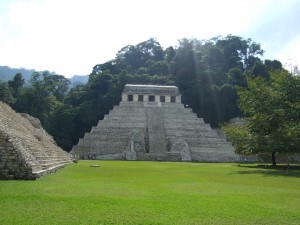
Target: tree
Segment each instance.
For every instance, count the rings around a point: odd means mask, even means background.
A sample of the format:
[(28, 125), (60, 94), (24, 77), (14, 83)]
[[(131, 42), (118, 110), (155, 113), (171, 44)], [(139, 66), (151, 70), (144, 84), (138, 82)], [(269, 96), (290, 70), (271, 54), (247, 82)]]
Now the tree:
[(0, 82), (0, 101), (2, 101), (8, 104), (12, 104), (14, 100), (8, 85), (7, 83)]
[(253, 78), (248, 77), (248, 88), (238, 88), (239, 106), (246, 116), (247, 124), (240, 126), (227, 125), (223, 126), (223, 130), (229, 137), (236, 149), (237, 153), (248, 154), (272, 154), (272, 164), (276, 166), (276, 161), (275, 157), (276, 153), (295, 153), (300, 152), (300, 77), (293, 76), (285, 70), (278, 70), (270, 73), (270, 81), (266, 80), (262, 77)]
[(16, 98), (19, 96), (20, 90), (23, 86), (25, 82), (25, 81), (21, 73), (17, 73), (14, 77), (13, 80), (8, 81), (8, 84), (11, 90), (13, 97)]
[[(140, 67), (147, 67), (147, 62), (148, 64), (151, 60), (156, 61), (160, 61), (164, 60), (164, 52), (162, 48), (159, 43), (154, 39), (152, 38), (148, 40), (140, 43), (135, 46), (131, 45), (126, 46), (119, 51), (114, 62), (117, 68), (125, 70), (130, 73), (136, 73)], [(103, 63), (102, 67), (105, 65)]]
[(237, 108), (237, 98), (235, 85), (239, 85), (246, 86), (246, 79), (244, 73), (249, 65), (248, 57), (251, 57), (257, 61), (260, 60), (256, 57), (264, 52), (260, 50), (259, 45), (255, 48), (255, 44), (248, 40), (244, 40), (240, 37), (230, 36), (224, 37), (217, 37), (209, 40), (185, 39), (180, 40), (179, 45), (174, 58), (174, 78), (179, 89), (182, 94), (182, 100), (185, 105), (189, 105), (197, 115), (213, 126), (218, 126), (219, 123), (226, 121), (233, 117), (239, 116), (240, 111)]
[(53, 74), (50, 75), (46, 73), (46, 76), (44, 73), (44, 86), (47, 90), (48, 93), (54, 96), (60, 101), (62, 101), (65, 95), (65, 93), (69, 90), (70, 80), (61, 75)]
[(173, 61), (176, 54), (176, 53), (175, 49), (171, 46), (169, 47), (165, 50), (165, 60), (167, 60), (169, 62)]
[(62, 104), (58, 107), (57, 107), (53, 114), (50, 115), (48, 119), (47, 127), (46, 128), (50, 135), (51, 134), (54, 138), (54, 139), (58, 145), (62, 148), (67, 151), (71, 150), (74, 143), (78, 137), (76, 135), (76, 130), (77, 132), (75, 121), (75, 117), (77, 112), (76, 109), (69, 105), (63, 104)]
[(30, 80), (31, 86), (23, 90), (21, 95), (18, 98), (18, 105), (15, 107), (18, 111), (25, 112), (35, 117), (39, 118), (44, 126), (47, 125), (49, 115), (55, 111), (56, 107), (58, 107), (62, 101), (66, 92), (68, 89), (69, 82), (67, 79), (60, 75), (51, 74), (51, 73), (47, 71), (40, 72), (34, 72)]
[(228, 75), (228, 83), (234, 86), (236, 85), (239, 86), (245, 87), (247, 84), (246, 78), (243, 74), (241, 70), (238, 68), (234, 68), (230, 69), (227, 75)]
[(218, 94), (219, 106), (221, 113), (220, 112), (220, 117), (221, 117), (219, 121), (221, 122), (223, 121), (227, 121), (234, 117), (232, 116), (235, 115), (240, 115), (240, 111), (238, 107), (237, 100), (237, 92), (233, 85), (227, 84), (224, 85), (218, 88)]
[(216, 45), (217, 46), (223, 49), (225, 57), (227, 60), (227, 65), (232, 68), (233, 67), (242, 67), (246, 69), (250, 69), (255, 63), (258, 59), (257, 55), (258, 56), (262, 56), (264, 52), (261, 48), (260, 44), (258, 44), (254, 42), (250, 38), (246, 40), (245, 40), (240, 37), (232, 35), (229, 35), (225, 37), (221, 37), (217, 38)]
[(269, 75), (267, 66), (261, 62), (256, 62), (252, 68), (251, 69), (251, 75), (257, 77), (255, 76), (260, 76), (264, 78), (265, 79), (269, 79)]
[(169, 73), (170, 75), (169, 64), (167, 61), (152, 61), (152, 60), (148, 63), (149, 65), (149, 69), (148, 71), (150, 75), (154, 75), (167, 76)]

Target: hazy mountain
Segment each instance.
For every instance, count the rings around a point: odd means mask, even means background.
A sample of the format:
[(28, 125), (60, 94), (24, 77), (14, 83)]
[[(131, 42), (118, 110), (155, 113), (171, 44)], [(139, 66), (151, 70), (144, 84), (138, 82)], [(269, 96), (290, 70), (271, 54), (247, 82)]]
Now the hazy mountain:
[[(21, 73), (24, 79), (25, 79), (25, 83), (29, 83), (30, 78), (33, 73), (38, 71), (33, 69), (19, 68), (12, 68), (8, 66), (0, 66), (0, 81), (5, 82), (12, 80), (17, 73)], [(71, 83), (70, 87), (74, 87), (78, 85), (85, 84), (88, 82), (89, 75), (74, 75), (73, 77), (69, 78), (69, 79)]]
[(12, 68), (8, 66), (0, 66), (0, 81), (7, 82), (5, 81), (12, 80), (17, 73), (21, 73), (23, 77), (24, 78), (26, 83), (28, 83), (33, 72), (35, 72), (37, 71), (33, 69), (19, 68)]
[(74, 75), (73, 77), (69, 78), (69, 79), (71, 83), (71, 87), (74, 87), (78, 85), (85, 84), (88, 82), (89, 76), (87, 75)]

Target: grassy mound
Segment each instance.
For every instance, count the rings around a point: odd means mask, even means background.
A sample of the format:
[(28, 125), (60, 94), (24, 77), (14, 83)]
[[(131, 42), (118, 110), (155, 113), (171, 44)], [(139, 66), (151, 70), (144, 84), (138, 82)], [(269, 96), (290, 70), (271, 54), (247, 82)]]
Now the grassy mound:
[(125, 224), (280, 224), (299, 224), (300, 218), (300, 171), (298, 167), (292, 167), (287, 175), (286, 169), (266, 168), (250, 164), (238, 166), (233, 164), (178, 163), (123, 161), (79, 161), (79, 163), (70, 165), (58, 172), (36, 181), (0, 181), (0, 224)]

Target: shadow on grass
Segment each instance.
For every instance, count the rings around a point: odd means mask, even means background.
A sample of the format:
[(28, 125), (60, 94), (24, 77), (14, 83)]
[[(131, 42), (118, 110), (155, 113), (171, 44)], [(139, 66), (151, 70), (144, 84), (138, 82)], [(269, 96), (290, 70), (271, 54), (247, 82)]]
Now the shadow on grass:
[(261, 174), (267, 176), (280, 176), (295, 177), (299, 177), (300, 179), (300, 165), (289, 165), (289, 167), (286, 166), (288, 165), (279, 165), (275, 166), (269, 165), (264, 165), (258, 164), (260, 165), (256, 165), (250, 164), (252, 165), (242, 164), (238, 164), (237, 167), (243, 168), (247, 168), (250, 170), (244, 170), (238, 171), (235, 173), (242, 174)]

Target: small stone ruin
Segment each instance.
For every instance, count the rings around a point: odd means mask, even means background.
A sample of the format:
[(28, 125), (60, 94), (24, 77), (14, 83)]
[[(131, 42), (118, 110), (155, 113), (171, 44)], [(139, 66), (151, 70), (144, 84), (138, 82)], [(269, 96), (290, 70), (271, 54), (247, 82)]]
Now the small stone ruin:
[(85, 134), (84, 138), (79, 140), (78, 144), (70, 151), (80, 159), (150, 160), (159, 161), (191, 161), (214, 162), (222, 162), (239, 161), (239, 156), (235, 154), (231, 143), (227, 142), (224, 136), (219, 135), (216, 131), (212, 130), (209, 124), (205, 124), (202, 118), (197, 118), (190, 108), (185, 108), (181, 101), (181, 96), (176, 86), (136, 85), (126, 84), (122, 96), (122, 100), (120, 104), (114, 107), (97, 126), (92, 128), (90, 132)]
[(6, 104), (0, 101), (0, 179), (35, 179), (58, 169), (72, 162), (72, 156), (68, 153), (64, 151), (56, 145), (52, 137), (42, 128), (39, 120), (26, 114), (20, 114), (15, 112)]

